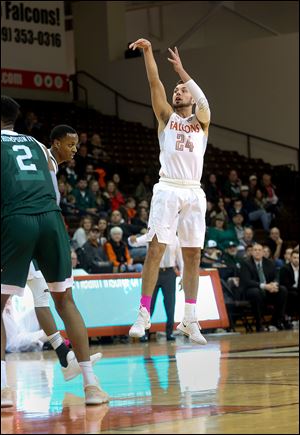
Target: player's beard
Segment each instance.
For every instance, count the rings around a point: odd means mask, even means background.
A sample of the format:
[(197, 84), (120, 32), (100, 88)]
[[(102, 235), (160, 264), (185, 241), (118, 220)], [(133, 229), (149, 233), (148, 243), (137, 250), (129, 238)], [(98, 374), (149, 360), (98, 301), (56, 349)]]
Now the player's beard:
[(178, 109), (190, 107), (193, 105), (191, 101), (189, 102), (185, 102), (187, 103), (182, 102), (176, 103), (177, 102), (173, 103), (173, 107), (174, 109)]

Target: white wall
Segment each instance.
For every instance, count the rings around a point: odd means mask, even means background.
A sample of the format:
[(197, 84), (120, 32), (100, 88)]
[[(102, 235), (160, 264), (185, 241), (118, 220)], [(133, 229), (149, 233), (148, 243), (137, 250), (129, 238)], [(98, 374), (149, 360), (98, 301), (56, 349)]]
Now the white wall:
[[(153, 44), (156, 49), (162, 50), (184, 37), (182, 48), (187, 49), (226, 44), (249, 39), (267, 37), (276, 33), (281, 34), (297, 32), (299, 7), (298, 2), (294, 1), (229, 1), (221, 2), (199, 1), (148, 2), (147, 6), (134, 4), (127, 8), (126, 17), (127, 37), (129, 42), (141, 36), (152, 40)], [(193, 33), (188, 32), (193, 28)]]

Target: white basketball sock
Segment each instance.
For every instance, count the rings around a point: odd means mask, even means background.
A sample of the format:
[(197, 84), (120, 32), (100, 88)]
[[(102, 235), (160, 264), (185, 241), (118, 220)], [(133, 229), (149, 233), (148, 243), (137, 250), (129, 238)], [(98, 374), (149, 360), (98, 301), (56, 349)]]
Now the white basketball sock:
[(60, 332), (57, 332), (47, 337), (54, 350), (55, 350), (64, 342), (62, 336), (61, 337)]
[(196, 314), (195, 307), (196, 309), (196, 304), (187, 303), (186, 301), (185, 306), (184, 318), (188, 320), (193, 320), (196, 318)]
[(93, 371), (92, 362), (90, 361), (85, 361), (83, 362), (79, 362), (79, 365), (81, 369), (85, 386), (89, 384), (90, 385), (98, 385), (98, 384), (97, 380)]

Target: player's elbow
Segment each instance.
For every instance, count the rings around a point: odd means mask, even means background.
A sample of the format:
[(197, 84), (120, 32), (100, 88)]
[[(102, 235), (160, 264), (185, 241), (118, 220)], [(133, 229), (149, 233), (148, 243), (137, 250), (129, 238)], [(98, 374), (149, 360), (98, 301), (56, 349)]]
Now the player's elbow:
[(209, 123), (211, 118), (211, 113), (209, 107), (204, 107), (206, 108), (201, 108), (196, 111), (196, 115), (198, 120), (203, 123)]

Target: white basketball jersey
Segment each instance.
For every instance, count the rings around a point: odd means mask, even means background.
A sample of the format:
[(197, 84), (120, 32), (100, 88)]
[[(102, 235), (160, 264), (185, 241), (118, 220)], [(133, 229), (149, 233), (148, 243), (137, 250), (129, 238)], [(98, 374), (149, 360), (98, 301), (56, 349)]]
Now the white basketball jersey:
[(204, 133), (199, 122), (194, 114), (184, 119), (174, 112), (171, 116), (165, 128), (159, 135), (160, 153), (160, 160), (161, 168), (159, 173), (160, 177), (164, 177), (183, 180), (190, 180), (200, 182), (202, 176), (203, 166), (203, 159), (207, 143), (207, 137)]

